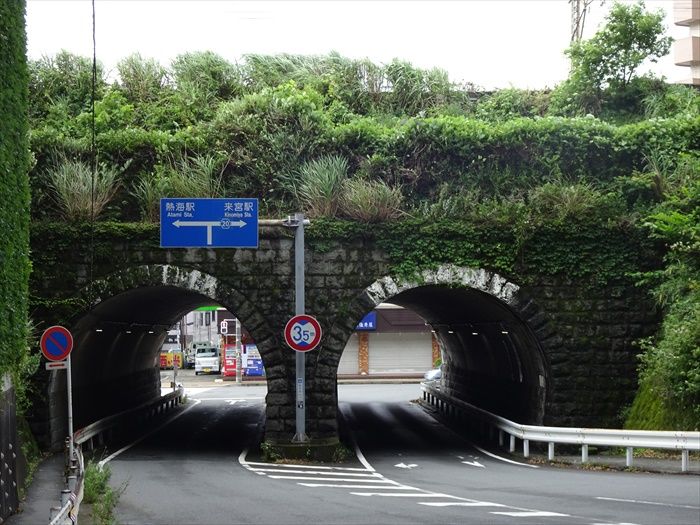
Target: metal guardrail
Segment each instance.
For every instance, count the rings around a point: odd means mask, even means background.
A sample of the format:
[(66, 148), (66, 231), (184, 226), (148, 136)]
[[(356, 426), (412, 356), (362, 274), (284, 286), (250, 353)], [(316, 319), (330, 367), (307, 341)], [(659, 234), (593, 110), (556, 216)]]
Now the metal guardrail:
[(447, 395), (431, 384), (421, 383), (423, 394), (423, 401), (449, 417), (476, 417), (483, 423), (498, 431), (498, 446), (504, 446), (504, 435), (509, 435), (509, 452), (515, 452), (515, 439), (522, 440), (524, 457), (529, 457), (529, 441), (548, 443), (548, 460), (554, 460), (554, 444), (572, 444), (581, 446), (581, 459), (583, 463), (588, 462), (588, 449), (589, 445), (620, 447), (626, 448), (626, 466), (631, 467), (633, 463), (633, 448), (669, 449), (681, 451), (681, 471), (687, 473), (689, 464), (689, 451), (700, 451), (700, 432), (596, 429), (557, 427), (549, 427), (519, 424)]
[(130, 409), (99, 420), (85, 427), (74, 432), (74, 443), (79, 444), (87, 444), (88, 448), (92, 449), (94, 440), (98, 440), (98, 444), (102, 444), (104, 434), (109, 432), (115, 427), (127, 420), (132, 421), (135, 414), (141, 414), (147, 418), (162, 413), (162, 412), (179, 404), (184, 394), (184, 387), (179, 387), (178, 389), (170, 393), (152, 400)]
[(143, 415), (147, 418), (161, 413), (170, 408), (174, 407), (181, 402), (184, 395), (184, 388), (180, 387), (173, 392), (142, 404), (136, 407), (102, 419), (74, 432), (73, 436), (74, 444), (74, 458), (67, 458), (67, 465), (69, 474), (66, 481), (66, 488), (61, 491), (61, 507), (52, 507), (49, 525), (73, 525), (77, 523), (79, 508), (83, 498), (85, 467), (82, 446), (87, 445), (91, 450), (96, 438), (101, 445), (104, 441), (104, 434), (109, 432), (127, 419), (133, 420), (134, 416), (138, 414)]

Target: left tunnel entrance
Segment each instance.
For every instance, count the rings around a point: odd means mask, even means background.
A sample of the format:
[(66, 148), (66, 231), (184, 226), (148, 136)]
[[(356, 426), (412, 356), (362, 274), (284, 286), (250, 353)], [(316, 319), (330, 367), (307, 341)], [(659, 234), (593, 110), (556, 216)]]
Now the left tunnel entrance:
[[(170, 328), (187, 314), (200, 307), (220, 304), (210, 297), (188, 289), (168, 285), (140, 287), (122, 292), (100, 302), (76, 319), (71, 325), (75, 344), (71, 355), (72, 367), (74, 428), (80, 428), (102, 418), (138, 405), (161, 395), (160, 353)], [(58, 447), (67, 433), (65, 412), (66, 408), (66, 389), (65, 374), (54, 372), (49, 383), (51, 430), (51, 442)], [(210, 325), (209, 342), (223, 350), (223, 340), (219, 340), (219, 327)], [(222, 305), (235, 315), (235, 307)]]

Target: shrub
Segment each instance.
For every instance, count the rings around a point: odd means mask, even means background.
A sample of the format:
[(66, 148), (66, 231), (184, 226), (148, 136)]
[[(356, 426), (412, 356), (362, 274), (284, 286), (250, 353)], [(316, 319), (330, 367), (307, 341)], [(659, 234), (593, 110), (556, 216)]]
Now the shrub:
[(401, 209), (403, 198), (400, 189), (391, 187), (382, 181), (373, 181), (356, 178), (343, 181), (340, 204), (341, 214), (347, 218), (371, 223), (376, 222), (381, 222), (397, 218), (402, 214)]
[(502, 122), (516, 118), (542, 116), (546, 115), (548, 104), (548, 95), (542, 92), (528, 91), (512, 88), (508, 89), (502, 89), (479, 99), (476, 105), (475, 112), (475, 117), (479, 119), (491, 122)]
[(348, 164), (345, 158), (335, 156), (325, 156), (305, 163), (295, 172), (285, 178), (286, 184), (298, 203), (302, 206), (306, 214), (311, 217), (318, 217), (322, 216), (333, 217), (337, 215), (341, 202), (341, 192), (348, 176)]
[(56, 199), (65, 216), (69, 219), (76, 220), (87, 220), (96, 219), (103, 211), (115, 194), (119, 183), (118, 179), (119, 171), (102, 163), (93, 171), (90, 165), (82, 161), (59, 156), (55, 167), (51, 170), (49, 175)]

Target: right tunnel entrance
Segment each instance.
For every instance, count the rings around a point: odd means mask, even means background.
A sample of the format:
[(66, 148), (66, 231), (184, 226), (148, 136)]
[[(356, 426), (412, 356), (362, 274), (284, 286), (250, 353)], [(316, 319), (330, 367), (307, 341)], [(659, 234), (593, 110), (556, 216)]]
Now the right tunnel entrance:
[(442, 356), (442, 372), (441, 387), (446, 393), (494, 413), (523, 424), (542, 424), (544, 417), (547, 379), (546, 364), (540, 345), (525, 321), (506, 303), (489, 294), (473, 288), (456, 288), (440, 285), (428, 285), (406, 290), (388, 299), (392, 303), (414, 311), (430, 326), (438, 342)]

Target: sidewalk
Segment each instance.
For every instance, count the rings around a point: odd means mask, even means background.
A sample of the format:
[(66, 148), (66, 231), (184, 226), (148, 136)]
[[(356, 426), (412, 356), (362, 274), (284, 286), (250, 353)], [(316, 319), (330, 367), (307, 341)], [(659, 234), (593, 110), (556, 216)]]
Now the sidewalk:
[(10, 516), (5, 523), (9, 525), (35, 525), (48, 524), (50, 519), (50, 509), (54, 506), (60, 506), (61, 490), (65, 489), (64, 476), (64, 456), (60, 452), (43, 460), (35, 471), (32, 482), (24, 500), (20, 502), (20, 513)]

